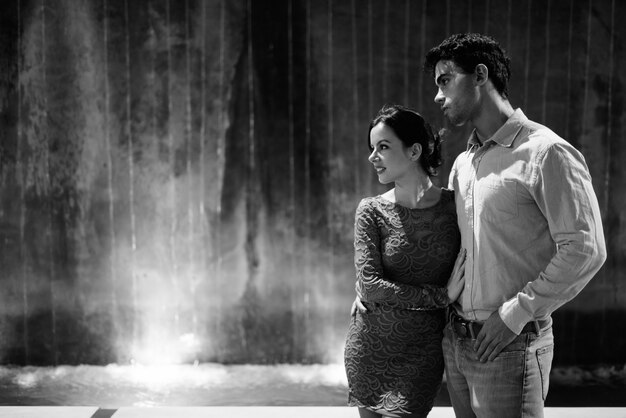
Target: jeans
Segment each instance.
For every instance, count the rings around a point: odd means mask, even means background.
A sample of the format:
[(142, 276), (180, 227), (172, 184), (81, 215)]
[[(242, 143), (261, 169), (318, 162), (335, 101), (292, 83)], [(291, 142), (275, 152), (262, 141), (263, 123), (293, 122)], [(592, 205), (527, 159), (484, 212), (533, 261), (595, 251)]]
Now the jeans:
[(480, 362), (473, 348), (474, 340), (470, 338), (462, 338), (455, 334), (449, 323), (444, 331), (443, 346), (447, 385), (456, 418), (517, 418), (543, 417), (543, 408), (549, 385), (549, 377), (553, 355), (554, 343), (551, 322), (538, 333), (534, 332), (523, 332), (492, 361)]

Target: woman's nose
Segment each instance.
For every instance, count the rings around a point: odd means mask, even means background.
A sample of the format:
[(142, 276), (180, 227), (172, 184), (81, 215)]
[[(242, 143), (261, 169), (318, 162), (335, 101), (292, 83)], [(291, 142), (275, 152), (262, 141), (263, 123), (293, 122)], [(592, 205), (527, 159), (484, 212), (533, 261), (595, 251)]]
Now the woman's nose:
[(373, 162), (377, 160), (378, 158), (376, 150), (373, 150), (371, 154), (369, 155), (368, 160), (371, 162)]

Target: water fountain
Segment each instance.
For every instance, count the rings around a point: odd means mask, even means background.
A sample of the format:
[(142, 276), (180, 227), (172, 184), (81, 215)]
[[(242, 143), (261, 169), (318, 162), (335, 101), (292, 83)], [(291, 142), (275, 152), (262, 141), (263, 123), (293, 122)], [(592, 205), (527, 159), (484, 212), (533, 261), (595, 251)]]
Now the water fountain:
[[(327, 362), (340, 348), (345, 317), (340, 325), (338, 300), (349, 301), (352, 284), (349, 223), (355, 202), (335, 202), (333, 196), (339, 168), (330, 176), (315, 175), (334, 159), (331, 127), (328, 144), (312, 143), (309, 125), (306, 142), (295, 132), (293, 46), (291, 37), (286, 126), (281, 138), (267, 138), (266, 112), (257, 112), (259, 91), (252, 37), (252, 3), (232, 6), (222, 2), (146, 2), (144, 6), (103, 0), (100, 4), (75, 6), (62, 2), (18, 3), (20, 19), (16, 133), (14, 170), (9, 184), (20, 198), (3, 212), (4, 224), (13, 227), (17, 253), (3, 262), (12, 283), (19, 283), (5, 298), (11, 309), (11, 333), (4, 350), (9, 362), (32, 364), (96, 363), (144, 361), (158, 349), (162, 361), (279, 362)], [(316, 343), (313, 334), (326, 339), (322, 347)], [(242, 31), (232, 31), (235, 23), (244, 23)], [(286, 174), (277, 178), (267, 171)]]

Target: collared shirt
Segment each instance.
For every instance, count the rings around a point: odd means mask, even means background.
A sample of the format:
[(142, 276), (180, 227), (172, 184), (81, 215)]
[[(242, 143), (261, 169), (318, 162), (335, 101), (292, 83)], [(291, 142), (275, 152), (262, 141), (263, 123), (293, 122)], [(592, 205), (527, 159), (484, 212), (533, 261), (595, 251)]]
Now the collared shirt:
[(490, 138), (482, 143), (473, 132), (466, 151), (457, 157), (450, 174), (450, 188), (455, 189), (457, 213), (463, 247), (467, 250), (465, 270), (465, 287), (455, 306), (461, 315), (470, 320), (485, 321), (496, 309), (509, 328), (518, 335), (526, 323), (532, 320), (547, 319), (553, 311), (577, 295), (601, 267), (606, 257), (605, 243), (599, 207), (588, 169), (582, 154), (548, 128), (528, 119), (518, 108), (502, 127)]

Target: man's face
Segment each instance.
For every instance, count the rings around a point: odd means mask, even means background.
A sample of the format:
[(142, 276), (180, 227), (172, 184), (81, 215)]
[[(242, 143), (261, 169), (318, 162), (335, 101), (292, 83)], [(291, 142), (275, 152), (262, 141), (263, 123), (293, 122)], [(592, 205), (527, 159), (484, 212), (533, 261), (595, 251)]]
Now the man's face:
[(477, 87), (474, 82), (474, 74), (466, 73), (456, 64), (452, 61), (448, 60), (442, 60), (437, 63), (435, 69), (435, 82), (438, 88), (438, 92), (434, 100), (440, 106), (445, 115), (453, 125), (460, 126), (471, 120), (474, 113), (476, 112), (479, 96)]

